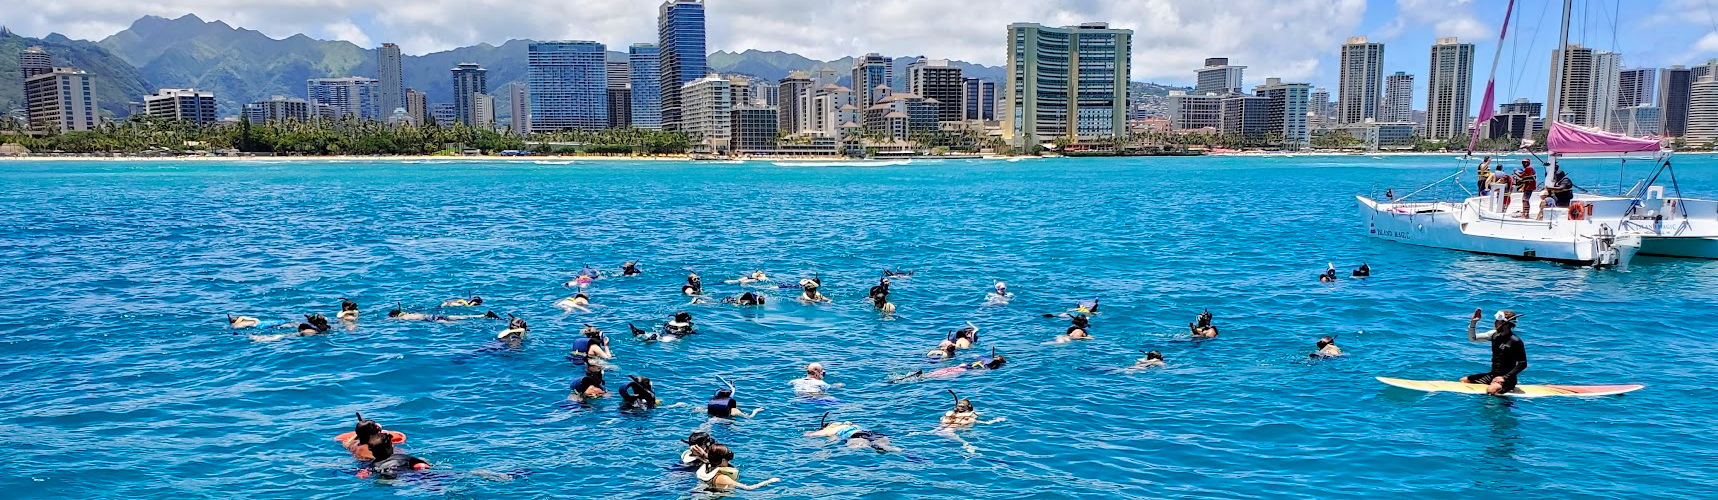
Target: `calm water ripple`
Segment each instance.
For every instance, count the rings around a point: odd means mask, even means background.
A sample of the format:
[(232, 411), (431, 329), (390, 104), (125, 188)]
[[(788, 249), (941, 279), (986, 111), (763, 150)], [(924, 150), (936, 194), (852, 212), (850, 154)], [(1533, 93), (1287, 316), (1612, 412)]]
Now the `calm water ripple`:
[[(876, 168), (609, 162), (535, 163), (281, 162), (5, 162), (0, 178), (0, 301), (15, 305), (1, 314), (0, 485), (10, 498), (200, 498), (497, 497), (696, 498), (690, 474), (667, 470), (687, 432), (708, 424), (696, 408), (727, 378), (760, 418), (710, 426), (717, 438), (734, 446), (745, 483), (780, 475), (784, 481), (747, 498), (1085, 498), (1089, 497), (1422, 498), (1718, 497), (1718, 459), (1712, 452), (1718, 262), (1641, 257), (1632, 273), (1600, 272), (1412, 247), (1370, 239), (1359, 229), (1353, 195), (1413, 189), (1459, 166), (1450, 158), (1310, 157), (917, 162)], [(1488, 350), (1465, 342), (1462, 319), (1474, 307), (1524, 310), (1530, 382), (1649, 384), (1626, 397), (1505, 400), (1387, 389), (1371, 377), (1452, 378), (1482, 369)], [(617, 355), (608, 388), (628, 374), (649, 375), (670, 407), (645, 416), (621, 414), (610, 399), (582, 408), (564, 399), (582, 370), (564, 357), (585, 322), (610, 331)], [(329, 437), (349, 429), (356, 410), (412, 436), (406, 447), (448, 473), (386, 486), (352, 477), (354, 463)], [(757, 268), (783, 279), (821, 275), (834, 304), (803, 307), (784, 289), (760, 310), (686, 304), (677, 287), (691, 269), (719, 296), (741, 293), (723, 281)], [(928, 367), (921, 354), (966, 320), (983, 327), (982, 344), (1014, 360), (1003, 370), (947, 380), (890, 384), (889, 378)], [(393, 303), (424, 312), (469, 292), (532, 322), (531, 337), (519, 352), (484, 350), (501, 324), (485, 320), (440, 324), (385, 320)], [(227, 312), (278, 320), (337, 309), (339, 296), (364, 305), (360, 323), (322, 336), (259, 343), (225, 328)], [(802, 436), (825, 411), (892, 435), (900, 455), (853, 451)], [(636, 258), (646, 275), (597, 281), (592, 313), (563, 314), (550, 303), (571, 293), (560, 284), (587, 263), (608, 270)], [(704, 334), (677, 343), (643, 344), (625, 337), (626, 323), (657, 324), (679, 309), (692, 312)], [(1089, 342), (1047, 345), (1067, 322), (1039, 317), (1094, 297), (1104, 299)], [(948, 400), (952, 388), (999, 422), (948, 437), (931, 431)], [(794, 398), (787, 384), (811, 360), (827, 365), (841, 402), (824, 405)], [(1718, 198), (1718, 159), (1688, 155), (1677, 163), (1686, 195)], [(862, 299), (883, 268), (918, 271), (895, 285), (896, 316), (881, 318)], [(1582, 160), (1568, 168), (1586, 186), (1615, 188), (1616, 164)], [(1185, 324), (1204, 307), (1215, 313), (1223, 337), (1199, 344), (1184, 339)], [(1326, 264), (1373, 266), (1376, 278), (1321, 285), (1312, 279)], [(1164, 351), (1168, 368), (1136, 375), (1117, 372), (1149, 348)], [(1314, 340), (1339, 333), (1347, 358), (1308, 363)], [(1006, 307), (980, 305), (992, 280), (1006, 280), (1018, 297)], [(473, 470), (529, 472), (512, 482), (483, 479)]]

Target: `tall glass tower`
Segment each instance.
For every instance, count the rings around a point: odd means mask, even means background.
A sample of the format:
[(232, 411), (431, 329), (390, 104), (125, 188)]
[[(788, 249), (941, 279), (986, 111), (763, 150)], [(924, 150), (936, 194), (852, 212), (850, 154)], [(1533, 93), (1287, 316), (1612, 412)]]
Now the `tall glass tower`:
[(706, 24), (704, 4), (702, 0), (669, 0), (660, 5), (658, 22), (659, 34), (659, 87), (662, 129), (672, 131), (681, 130), (682, 114), (681, 89), (685, 84), (703, 77), (707, 71)]
[(631, 115), (633, 127), (643, 129), (658, 129), (662, 127), (661, 75), (659, 48), (656, 44), (638, 43), (630, 46), (630, 78), (632, 89)]

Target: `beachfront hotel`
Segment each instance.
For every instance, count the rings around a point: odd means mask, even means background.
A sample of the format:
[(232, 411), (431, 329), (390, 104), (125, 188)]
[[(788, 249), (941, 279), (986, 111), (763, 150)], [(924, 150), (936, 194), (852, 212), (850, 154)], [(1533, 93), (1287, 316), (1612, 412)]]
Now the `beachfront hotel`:
[(1384, 47), (1383, 43), (1372, 43), (1365, 37), (1350, 37), (1341, 49), (1339, 73), (1337, 120), (1339, 124), (1358, 124), (1370, 119), (1377, 120), (1380, 106), (1379, 96), (1382, 74)]
[(629, 64), (631, 92), (631, 124), (633, 128), (657, 130), (662, 128), (662, 101), (660, 77), (661, 73), (658, 45), (646, 43), (634, 43), (629, 48)]
[[(95, 99), (91, 89), (91, 76), (84, 71), (71, 68), (52, 68), (46, 72), (39, 72), (25, 79), (24, 93), (27, 104), (27, 116), (31, 129), (59, 133), (91, 130), (98, 124)], [(26, 67), (25, 74), (29, 74), (31, 69)]]
[(1438, 38), (1431, 50), (1430, 65), (1427, 77), (1427, 98), (1425, 138), (1437, 140), (1468, 138), (1469, 113), (1473, 74), (1474, 46), (1468, 43), (1459, 43), (1457, 37)]
[(367, 120), (376, 120), (380, 116), (377, 87), (379, 80), (363, 77), (347, 77), (343, 78), (316, 78), (307, 80), (307, 100), (314, 105), (324, 105), (333, 118), (351, 116)]
[(1107, 23), (1091, 23), (1058, 28), (1031, 23), (1016, 23), (1009, 26), (1007, 73), (1003, 134), (1005, 139), (1022, 150), (1061, 138), (1078, 141), (1108, 139), (1127, 133), (1127, 96), (1131, 54), (1132, 30), (1109, 28)]
[(157, 93), (143, 97), (144, 114), (155, 117), (172, 120), (178, 120), (201, 125), (214, 123), (217, 119), (215, 93), (191, 89), (160, 89)]
[(605, 44), (590, 41), (535, 42), (528, 46), (528, 83), (531, 100), (531, 130), (538, 132), (565, 130), (597, 130), (606, 128), (609, 124), (608, 81)]

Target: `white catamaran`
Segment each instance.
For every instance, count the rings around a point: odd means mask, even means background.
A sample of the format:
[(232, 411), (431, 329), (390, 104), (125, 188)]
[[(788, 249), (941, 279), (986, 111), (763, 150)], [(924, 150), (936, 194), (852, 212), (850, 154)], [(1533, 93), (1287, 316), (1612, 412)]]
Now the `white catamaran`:
[[(1657, 182), (1668, 172), (1672, 190), (1677, 190), (1667, 157), (1658, 140), (1635, 138), (1561, 123), (1555, 111), (1548, 113), (1549, 180), (1556, 174), (1559, 157), (1599, 155), (1651, 155), (1657, 169), (1627, 193), (1619, 196), (1592, 195), (1564, 196), (1563, 203), (1547, 203), (1544, 192), (1511, 194), (1504, 186), (1458, 202), (1408, 202), (1413, 194), (1381, 202), (1364, 196), (1357, 196), (1361, 215), (1371, 236), (1409, 244), (1594, 267), (1626, 269), (1635, 253), (1681, 257), (1718, 258), (1718, 202), (1666, 196), (1665, 187)], [(1478, 124), (1493, 116), (1495, 78), (1487, 82)], [(1568, 47), (1567, 35), (1571, 1), (1565, 0), (1561, 46)], [(1515, 1), (1510, 1), (1499, 42), (1499, 56)], [(1547, 109), (1554, 109), (1560, 87), (1554, 79), (1552, 104)], [(1559, 58), (1554, 78), (1560, 78), (1563, 61)], [(1497, 61), (1495, 56), (1491, 73), (1495, 75)]]

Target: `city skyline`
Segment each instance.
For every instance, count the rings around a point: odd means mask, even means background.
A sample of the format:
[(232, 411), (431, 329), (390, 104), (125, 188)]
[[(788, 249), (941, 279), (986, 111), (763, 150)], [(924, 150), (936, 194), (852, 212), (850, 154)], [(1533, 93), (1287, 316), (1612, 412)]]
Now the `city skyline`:
[[(713, 0), (709, 8), (709, 51), (778, 50), (826, 60), (877, 52), (894, 57), (927, 56), (1001, 67), (1006, 61), (1006, 25), (1018, 21), (1057, 26), (1097, 21), (1137, 32), (1131, 79), (1175, 85), (1193, 85), (1193, 73), (1207, 57), (1228, 57), (1255, 78), (1276, 77), (1328, 87), (1336, 84), (1338, 49), (1346, 37), (1359, 36), (1406, 49), (1389, 51), (1382, 70), (1421, 73), (1429, 63), (1426, 49), (1439, 37), (1454, 36), (1473, 43), (1484, 62), (1493, 48), (1504, 2), (1475, 2), (1471, 0), (1307, 1), (1213, 0), (1192, 8), (1164, 0), (1092, 2), (1052, 1), (980, 6), (969, 0), (916, 5), (899, 0), (785, 3), (767, 0)], [(25, 17), (4, 21), (13, 31), (33, 37), (58, 32), (74, 38), (99, 39), (120, 30), (144, 14), (173, 18), (189, 13), (282, 38), (301, 32), (314, 38), (345, 40), (366, 48), (397, 42), (406, 54), (415, 55), (479, 43), (499, 44), (509, 39), (589, 39), (617, 48), (656, 40), (656, 0), (623, 1), (514, 2), (472, 13), (435, 14), (458, 5), (422, 1), (410, 9), (386, 9), (378, 2), (360, 0), (310, 9), (280, 0), (228, 5), (201, 0), (184, 0), (146, 5), (97, 1), (46, 9), (29, 9), (44, 0), (23, 0)], [(1602, 50), (1621, 52), (1625, 68), (1697, 64), (1718, 55), (1718, 38), (1709, 4), (1696, 0), (1649, 0), (1631, 3), (1629, 12), (1603, 12), (1602, 6), (1576, 10), (1571, 40)], [(1499, 97), (1541, 96), (1548, 76), (1533, 68), (1548, 67), (1557, 31), (1557, 1), (1521, 2), (1511, 43), (1504, 49), (1498, 77)], [(1239, 19), (1269, 19), (1268, 29)], [(830, 30), (833, 19), (844, 19), (845, 26)]]

